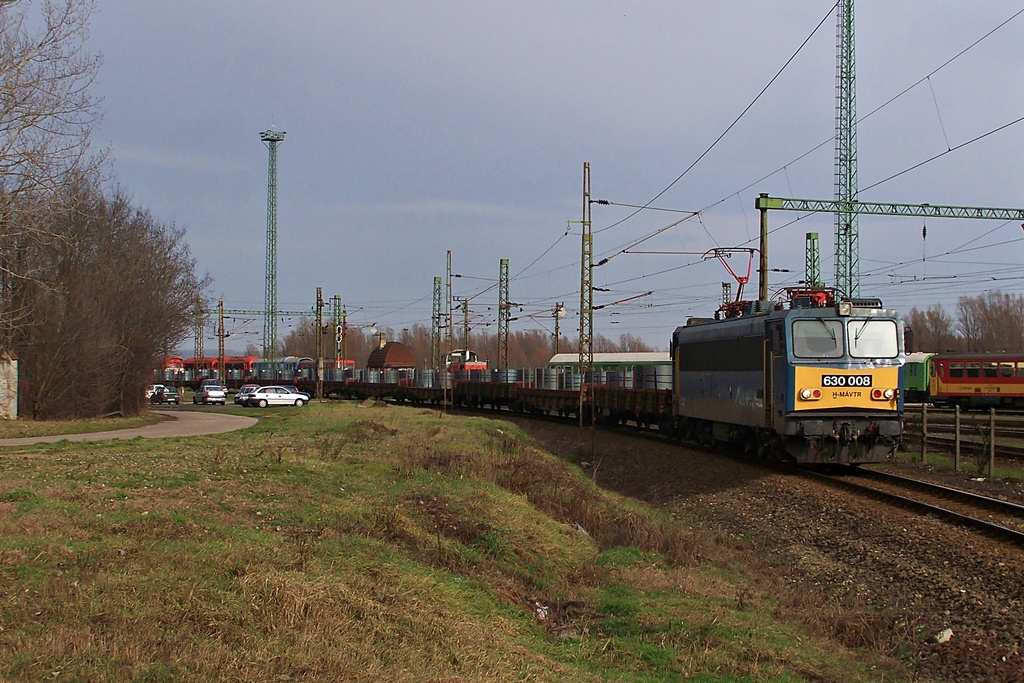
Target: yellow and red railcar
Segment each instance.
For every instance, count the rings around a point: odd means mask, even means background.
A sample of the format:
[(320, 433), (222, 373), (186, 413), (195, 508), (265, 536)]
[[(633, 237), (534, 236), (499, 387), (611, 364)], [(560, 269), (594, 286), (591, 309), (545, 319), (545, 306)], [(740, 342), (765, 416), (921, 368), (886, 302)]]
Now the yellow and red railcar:
[(1009, 407), (1024, 407), (1024, 351), (990, 353), (938, 353), (929, 358), (929, 398), (935, 405), (958, 405), (964, 408)]

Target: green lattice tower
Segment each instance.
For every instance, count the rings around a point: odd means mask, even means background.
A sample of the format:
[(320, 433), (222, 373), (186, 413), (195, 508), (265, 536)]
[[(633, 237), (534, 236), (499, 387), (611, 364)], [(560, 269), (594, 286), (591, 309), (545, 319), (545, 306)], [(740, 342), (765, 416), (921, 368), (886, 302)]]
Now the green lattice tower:
[(204, 303), (201, 297), (197, 297), (195, 302), (193, 322), (195, 341), (195, 348), (196, 370), (197, 378), (204, 377), (205, 363), (204, 337), (205, 327), (205, 310)]
[(820, 262), (819, 235), (815, 232), (808, 232), (805, 236), (805, 283), (807, 287), (817, 288), (822, 286), (820, 271)]
[(835, 197), (840, 207), (834, 215), (835, 223), (835, 286), (844, 294), (853, 298), (859, 294), (859, 225), (857, 213), (845, 210), (844, 202), (856, 202), (858, 198), (856, 117), (856, 80), (854, 34), (854, 13), (853, 0), (840, 0), (837, 9), (836, 135), (835, 160)]
[(499, 270), (499, 294), (498, 317), (498, 368), (505, 371), (508, 367), (508, 349), (510, 316), (509, 289), (509, 259), (500, 259)]
[(441, 347), (443, 314), (442, 310), (443, 286), (441, 277), (437, 276), (434, 280), (432, 321), (431, 348), (431, 367), (436, 370), (440, 370), (442, 366), (442, 352)]
[(268, 173), (266, 259), (265, 321), (263, 358), (272, 374), (276, 378), (277, 351), (276, 347), (277, 335), (277, 174), (277, 146), (285, 139), (285, 133), (267, 129), (259, 135), (269, 150)]
[(332, 324), (335, 334), (335, 358), (336, 362), (344, 361), (342, 347), (343, 338), (342, 319), (343, 321), (341, 295), (334, 295), (331, 300), (332, 318)]

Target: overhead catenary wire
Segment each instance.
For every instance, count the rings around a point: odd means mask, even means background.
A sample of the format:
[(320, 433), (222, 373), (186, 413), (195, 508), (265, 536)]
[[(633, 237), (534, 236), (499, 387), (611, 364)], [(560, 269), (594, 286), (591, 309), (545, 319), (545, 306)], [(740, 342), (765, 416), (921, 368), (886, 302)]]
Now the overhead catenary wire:
[[(861, 121), (865, 120), (882, 109), (889, 104), (924, 82), (954, 61), (989, 36), (1019, 16), (1024, 10), (1023, 8), (976, 40), (921, 79), (874, 109), (866, 115), (860, 118)], [(542, 273), (533, 273), (532, 270), (536, 265), (539, 262), (553, 251), (562, 240), (571, 233), (566, 229), (553, 243), (528, 265), (517, 273), (512, 279), (519, 281), (520, 279), (532, 278), (545, 275), (578, 266), (578, 264), (572, 263), (546, 270)], [(932, 157), (881, 180), (863, 189), (871, 189), (922, 166), (947, 154), (962, 148), (976, 141), (993, 134), (1009, 126), (1024, 120), (1024, 116), (1022, 118), (993, 130), (983, 135), (959, 144), (954, 147), (949, 145), (947, 140), (947, 152)], [(700, 156), (696, 161), (681, 174), (667, 187), (653, 199), (645, 205), (633, 205), (619, 204), (619, 205), (642, 210), (646, 207), (647, 210), (673, 210), (653, 207), (650, 205), (665, 193), (670, 188), (677, 183), (701, 160)], [(830, 138), (811, 150), (799, 156), (780, 169), (785, 172), (787, 166), (801, 160), (833, 140)], [(793, 220), (772, 228), (770, 232), (773, 234), (784, 230), (800, 221), (804, 217), (798, 217)], [(411, 302), (405, 303), (392, 311), (396, 312), (413, 307), (418, 303), (422, 302), (430, 298), (425, 297)], [(730, 199), (734, 193), (738, 198), (742, 191), (748, 190), (769, 175), (762, 178), (747, 186), (739, 192), (735, 192), (730, 194), (727, 199)], [(660, 271), (651, 274), (645, 277), (653, 277), (658, 275), (659, 273), (670, 272), (676, 268)], [(712, 204), (696, 213), (702, 213), (716, 204)], [(704, 153), (707, 153), (718, 143), (721, 137)], [(594, 232), (602, 232), (615, 226), (613, 225)], [(697, 265), (697, 263), (692, 263), (682, 267), (687, 267), (690, 265)], [(744, 244), (749, 244), (752, 240), (748, 239)], [(787, 183), (789, 182), (788, 173), (787, 174)], [(930, 256), (929, 258), (938, 258)]]
[(609, 230), (620, 225), (635, 216), (662, 196), (672, 188), (712, 151), (753, 107), (771, 87), (799, 54), (834, 11), (839, 4), (836, 2), (783, 65), (768, 82), (714, 141), (681, 173), (667, 186), (640, 208), (638, 208), (622, 219), (604, 228), (594, 231), (595, 234)]

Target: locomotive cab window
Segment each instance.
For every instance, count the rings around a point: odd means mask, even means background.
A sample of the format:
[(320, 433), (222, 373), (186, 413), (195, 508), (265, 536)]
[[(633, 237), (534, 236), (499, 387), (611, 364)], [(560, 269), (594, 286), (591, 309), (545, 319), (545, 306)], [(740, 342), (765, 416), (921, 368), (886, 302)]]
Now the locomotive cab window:
[(843, 338), (843, 324), (841, 320), (816, 318), (804, 320), (795, 320), (792, 327), (793, 347), (793, 352), (796, 357), (807, 358), (838, 358), (843, 356), (844, 349)]
[(898, 356), (899, 348), (896, 322), (892, 320), (874, 319), (848, 321), (849, 335), (850, 355), (855, 358), (894, 358)]

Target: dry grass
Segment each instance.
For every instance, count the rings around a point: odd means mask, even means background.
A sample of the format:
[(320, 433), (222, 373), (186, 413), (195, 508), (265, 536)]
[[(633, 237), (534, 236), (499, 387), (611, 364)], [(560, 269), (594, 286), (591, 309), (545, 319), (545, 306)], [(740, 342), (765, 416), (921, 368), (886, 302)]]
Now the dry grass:
[[(172, 441), (59, 445), (32, 457), (0, 455), (0, 674), (3, 680), (321, 680), (454, 681), (674, 680), (701, 674), (708, 680), (872, 680), (849, 653), (833, 652), (834, 642), (810, 642), (747, 592), (742, 567), (724, 572), (706, 560), (727, 561), (731, 545), (598, 488), (575, 467), (542, 452), (506, 423), (437, 416), (434, 412), (332, 405), (266, 413), (259, 426), (241, 433)], [(866, 639), (872, 624), (846, 624), (834, 630), (853, 646)]]

